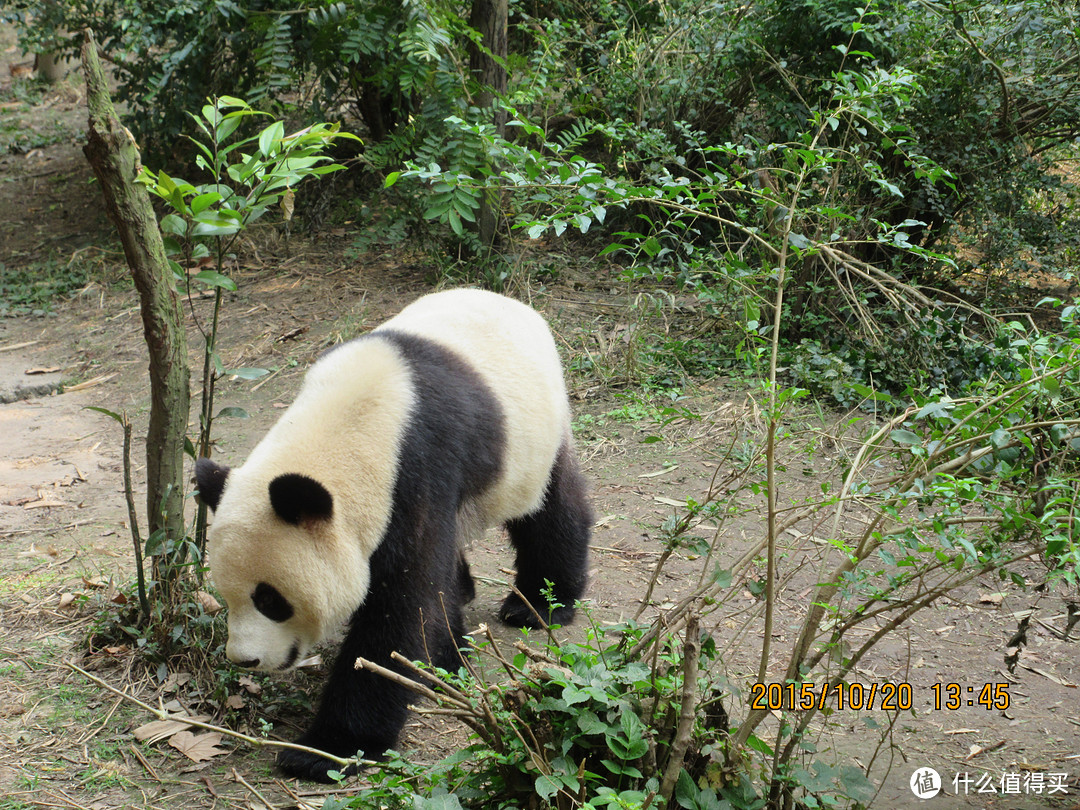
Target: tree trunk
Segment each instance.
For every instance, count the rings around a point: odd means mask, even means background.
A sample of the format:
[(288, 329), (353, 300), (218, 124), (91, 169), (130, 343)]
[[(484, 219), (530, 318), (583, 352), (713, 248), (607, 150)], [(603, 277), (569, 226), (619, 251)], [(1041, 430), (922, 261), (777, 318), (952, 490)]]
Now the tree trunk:
[(58, 4), (58, 0), (45, 0), (41, 13), (35, 23), (46, 30), (52, 28), (52, 41), (50, 47), (36, 53), (35, 58), (35, 68), (39, 77), (43, 78), (50, 83), (58, 82), (67, 74), (69, 65), (68, 59), (59, 53), (59, 47), (62, 42), (68, 39), (67, 31), (57, 29), (56, 22), (62, 18)]
[(147, 190), (135, 182), (141, 166), (137, 145), (128, 130), (120, 124), (111, 101), (92, 32), (87, 29), (81, 56), (87, 87), (88, 141), (83, 150), (102, 188), (108, 215), (117, 229), (140, 298), (144, 332), (150, 358), (151, 407), (146, 440), (147, 504), (148, 537), (180, 542), (184, 534), (184, 447), (189, 415), (189, 383), (188, 352), (182, 312), (156, 218)]
[[(494, 107), (494, 95), (505, 93), (507, 86), (507, 73), (505, 67), (507, 53), (508, 0), (473, 0), (469, 25), (481, 34), (482, 48), (470, 43), (470, 71), (481, 87), (476, 97), (476, 104), (481, 110), (490, 109), (497, 133), (500, 137), (505, 134), (506, 114), (502, 107)], [(499, 209), (499, 198), (497, 186), (490, 186), (482, 198), (477, 218), (478, 235), (482, 246), (489, 250), (495, 247), (498, 229)]]

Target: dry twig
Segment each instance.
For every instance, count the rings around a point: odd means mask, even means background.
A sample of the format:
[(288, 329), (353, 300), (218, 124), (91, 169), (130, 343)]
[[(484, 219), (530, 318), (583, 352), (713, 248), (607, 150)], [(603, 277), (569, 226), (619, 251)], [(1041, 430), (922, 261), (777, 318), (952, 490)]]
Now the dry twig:
[(316, 755), (331, 761), (342, 768), (370, 766), (376, 764), (373, 760), (358, 758), (344, 758), (310, 747), (288, 742), (253, 737), (227, 728), (199, 721), (155, 707), (111, 685), (70, 661), (63, 663), (70, 669), (127, 701), (142, 708), (161, 720), (170, 720), (185, 723), (190, 726), (219, 733), (225, 736), (240, 740), (255, 747), (283, 748)]

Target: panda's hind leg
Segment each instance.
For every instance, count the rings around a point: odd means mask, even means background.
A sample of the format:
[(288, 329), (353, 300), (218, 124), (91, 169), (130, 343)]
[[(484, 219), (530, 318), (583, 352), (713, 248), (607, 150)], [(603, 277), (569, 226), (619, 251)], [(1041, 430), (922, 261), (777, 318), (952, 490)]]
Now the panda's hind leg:
[[(537, 627), (541, 624), (536, 614), (547, 624), (567, 624), (574, 618), (574, 602), (583, 595), (587, 581), (588, 548), (593, 517), (586, 496), (585, 484), (570, 445), (566, 442), (560, 451), (552, 471), (544, 501), (536, 512), (507, 522), (506, 526), (516, 553), (516, 587), (521, 596), (513, 591), (507, 596), (500, 610), (500, 618), (509, 625), (519, 627)], [(550, 591), (554, 605), (549, 603), (547, 595)]]

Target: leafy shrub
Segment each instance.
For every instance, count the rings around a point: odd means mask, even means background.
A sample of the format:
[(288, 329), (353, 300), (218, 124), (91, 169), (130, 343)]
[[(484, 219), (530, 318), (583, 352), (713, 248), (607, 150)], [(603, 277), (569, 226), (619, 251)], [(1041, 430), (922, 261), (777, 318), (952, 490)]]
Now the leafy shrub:
[(827, 396), (845, 408), (865, 406), (873, 410), (887, 410), (932, 391), (944, 392), (954, 396), (962, 396), (992, 376), (1014, 377), (1018, 371), (1003, 334), (988, 338), (976, 330), (964, 330), (969, 318), (957, 312), (923, 311), (910, 322), (902, 320), (889, 332), (888, 338), (871, 345), (857, 335), (840, 334), (830, 340), (807, 338), (797, 343), (784, 344), (782, 354), (786, 374), (797, 384)]
[(15, 20), (24, 49), (57, 42), (61, 52), (77, 57), (85, 27), (93, 29), (103, 52), (108, 54), (117, 78), (116, 98), (127, 106), (127, 118), (149, 162), (159, 163), (166, 159), (176, 160), (183, 153), (174, 151), (179, 136), (187, 127), (187, 110), (197, 109), (207, 96), (231, 93), (264, 100), (271, 90), (266, 74), (276, 64), (266, 56), (267, 41), (277, 42), (270, 26), (278, 13), (295, 11), (295, 4), (289, 0), (186, 0), (176, 3), (161, 3), (142, 0), (75, 0), (66, 3), (47, 0), (5, 0), (0, 6), (5, 16)]

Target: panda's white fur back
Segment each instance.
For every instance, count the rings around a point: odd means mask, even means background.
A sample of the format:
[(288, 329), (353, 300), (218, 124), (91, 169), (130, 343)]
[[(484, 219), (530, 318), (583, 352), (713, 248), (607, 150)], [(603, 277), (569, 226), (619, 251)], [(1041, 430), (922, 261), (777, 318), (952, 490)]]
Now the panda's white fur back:
[(540, 506), (557, 453), (570, 436), (570, 414), (559, 355), (546, 322), (534, 309), (513, 299), (481, 290), (459, 289), (424, 296), (374, 331), (389, 330), (420, 336), (438, 343), (467, 361), (494, 394), (503, 411), (506, 445), (501, 476), (477, 504), (481, 521), (489, 527), (532, 512)]
[[(528, 306), (502, 296), (478, 290), (453, 290), (422, 297), (364, 339), (337, 346), (311, 367), (295, 400), (240, 468), (231, 470), (209, 534), (209, 557), (216, 584), (230, 606), (230, 658), (261, 658), (268, 667), (267, 649), (286, 657), (285, 632), (252, 609), (249, 593), (257, 581), (279, 588), (285, 579), (297, 614), (289, 628), (308, 649), (338, 628), (361, 603), (370, 583), (368, 562), (382, 538), (390, 517), (400, 449), (416, 399), (411, 369), (393, 341), (376, 339), (385, 330), (422, 337), (452, 351), (480, 376), (502, 409), (505, 448), (498, 476), (476, 501), (464, 507), (462, 529), (470, 533), (532, 513), (542, 504), (551, 470), (561, 447), (570, 441), (570, 416), (561, 367), (554, 341), (543, 318)], [(321, 483), (333, 497), (333, 519), (314, 528), (317, 553), (311, 554), (312, 528), (284, 526), (274, 514), (267, 496), (268, 483), (282, 474), (303, 474)], [(267, 637), (280, 632), (282, 640)]]

